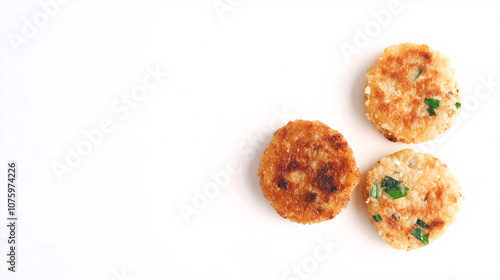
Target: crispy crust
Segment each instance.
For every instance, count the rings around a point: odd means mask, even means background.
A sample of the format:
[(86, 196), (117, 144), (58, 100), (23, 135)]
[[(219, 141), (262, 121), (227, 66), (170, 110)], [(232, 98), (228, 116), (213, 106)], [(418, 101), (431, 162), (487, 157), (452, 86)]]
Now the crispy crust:
[[(452, 175), (447, 166), (438, 159), (429, 154), (417, 153), (410, 149), (405, 149), (394, 154), (383, 158), (369, 171), (362, 185), (363, 195), (371, 222), (377, 229), (381, 237), (394, 248), (408, 251), (426, 246), (410, 233), (417, 227), (416, 222), (419, 218), (428, 225), (429, 229), (422, 228), (425, 235), (429, 232), (429, 243), (441, 236), (455, 220), (463, 199), (457, 179)], [(393, 200), (387, 193), (380, 189), (376, 198), (370, 196), (374, 184), (380, 186), (386, 175), (403, 182), (402, 185), (409, 188), (407, 196)], [(379, 222), (375, 221), (372, 216), (379, 214), (384, 219)]]
[(271, 204), (282, 217), (298, 223), (308, 224), (321, 222), (335, 217), (348, 203), (355, 187), (359, 183), (360, 175), (352, 151), (343, 135), (318, 121), (312, 121), (297, 120), (289, 123), (276, 131), (273, 138), (261, 159), (259, 170), (260, 182), (264, 196), (269, 200)]
[[(450, 68), (449, 59), (438, 51), (433, 50), (426, 45), (420, 45), (409, 43), (404, 43), (386, 48), (381, 56), (367, 72), (364, 98), (366, 110), (366, 116), (386, 138), (393, 142), (414, 143), (426, 142), (436, 138), (450, 127), (452, 122), (459, 114), (461, 108), (456, 108), (456, 102), (460, 102), (460, 92), (459, 87), (455, 80), (456, 72)], [(435, 110), (436, 116), (431, 116), (427, 110), (429, 106), (425, 102), (425, 98), (440, 99), (440, 107)], [(422, 70), (417, 79), (418, 68)]]

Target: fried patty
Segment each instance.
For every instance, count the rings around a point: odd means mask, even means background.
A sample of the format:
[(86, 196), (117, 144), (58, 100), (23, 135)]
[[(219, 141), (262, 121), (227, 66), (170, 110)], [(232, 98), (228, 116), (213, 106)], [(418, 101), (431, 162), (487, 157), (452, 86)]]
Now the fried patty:
[(342, 134), (318, 121), (297, 120), (289, 123), (276, 131), (272, 140), (261, 158), (259, 169), (260, 184), (264, 195), (275, 209), (282, 217), (298, 223), (307, 224), (320, 222), (334, 218), (348, 203), (355, 187), (359, 183), (360, 175), (352, 151)]
[[(452, 122), (458, 115), (460, 111), (460, 92), (458, 84), (455, 80), (456, 72), (450, 66), (449, 58), (425, 45), (421, 45), (410, 43), (404, 43), (386, 48), (382, 54), (367, 72), (364, 99), (366, 110), (366, 116), (386, 138), (393, 142), (414, 143), (426, 142), (436, 138), (450, 127)], [(426, 103), (426, 98), (440, 101), (436, 108), (436, 101), (430, 101), (431, 105)]]
[(458, 181), (451, 173), (448, 167), (438, 159), (431, 155), (416, 152), (410, 149), (405, 149), (394, 154), (383, 158), (369, 171), (362, 185), (363, 195), (371, 222), (377, 229), (381, 237), (394, 248), (409, 251), (425, 246), (426, 240), (430, 242), (440, 237), (455, 220), (463, 199)]

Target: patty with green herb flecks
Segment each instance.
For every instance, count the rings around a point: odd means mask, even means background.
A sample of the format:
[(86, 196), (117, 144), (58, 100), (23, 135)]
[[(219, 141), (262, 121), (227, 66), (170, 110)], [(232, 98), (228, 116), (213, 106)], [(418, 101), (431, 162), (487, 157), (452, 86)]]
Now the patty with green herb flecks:
[(458, 181), (451, 173), (448, 167), (438, 159), (431, 155), (416, 152), (410, 149), (405, 149), (394, 154), (383, 158), (368, 172), (362, 186), (363, 197), (365, 201), (370, 220), (377, 229), (381, 237), (394, 248), (409, 251), (425, 246), (442, 235), (455, 220), (463, 199)]
[(351, 149), (341, 133), (318, 121), (297, 120), (289, 123), (276, 131), (272, 140), (261, 158), (258, 173), (263, 194), (282, 217), (298, 223), (307, 224), (316, 223), (331, 219), (341, 212), (347, 205), (354, 189), (359, 184), (360, 174)]
[(366, 83), (364, 93), (364, 99), (366, 110), (366, 116), (387, 139), (394, 142), (413, 143), (427, 142), (436, 138), (450, 127), (452, 122), (458, 115), (461, 107), (459, 86), (455, 80), (456, 72), (450, 66), (449, 58), (425, 45), (421, 45), (410, 43), (404, 43), (386, 48), (382, 54), (368, 71), (366, 75)]

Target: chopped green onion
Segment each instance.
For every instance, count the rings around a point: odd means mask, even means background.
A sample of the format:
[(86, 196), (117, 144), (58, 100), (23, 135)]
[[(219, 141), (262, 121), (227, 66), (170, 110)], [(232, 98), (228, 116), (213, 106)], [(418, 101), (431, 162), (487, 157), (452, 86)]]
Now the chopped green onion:
[(385, 188), (390, 188), (397, 187), (398, 185), (402, 183), (402, 181), (395, 180), (395, 179), (389, 176), (385, 176), (385, 177), (381, 185), (382, 188), (387, 187)]
[(426, 245), (430, 244), (428, 239), (429, 237), (429, 233), (425, 234), (424, 236), (423, 231), (421, 228), (416, 228), (410, 233), (419, 240)]
[(432, 108), (439, 108), (440, 104), (440, 100), (428, 98), (425, 98), (425, 103), (431, 107)]
[(373, 185), (372, 190), (370, 196), (376, 198), (377, 198), (378, 195), (379, 187), (378, 185)]
[(429, 106), (428, 111), (430, 116), (436, 116), (436, 114), (434, 108), (430, 107)]
[(382, 217), (378, 214), (377, 215), (373, 215), (372, 218), (377, 222), (378, 222), (382, 221)]
[(414, 80), (415, 82), (420, 75), (421, 75), (422, 71), (422, 69), (421, 68), (417, 68), (416, 72), (417, 72), (416, 76), (415, 76)]
[(401, 198), (407, 196), (407, 191), (408, 193), (409, 188), (401, 186), (402, 181), (398, 181), (387, 175), (381, 185), (382, 188), (384, 188), (384, 191), (391, 196), (392, 199), (396, 199)]
[(455, 104), (456, 108), (460, 108), (461, 107), (461, 103), (460, 102), (456, 102)]
[(453, 95), (452, 91), (447, 92), (452, 95)]
[(436, 114), (435, 109), (440, 107), (440, 100), (428, 98), (425, 98), (425, 103), (429, 106), (427, 110), (428, 110), (430, 116), (435, 116)]
[(403, 189), (402, 185), (401, 187), (397, 187), (393, 189), (385, 189), (386, 193), (388, 193), (391, 197), (392, 199), (396, 199), (401, 198), (407, 196), (407, 191), (408, 193), (409, 188), (405, 187)]
[(429, 227), (426, 223), (419, 219), (418, 218), (416, 224), (423, 228), (429, 228)]

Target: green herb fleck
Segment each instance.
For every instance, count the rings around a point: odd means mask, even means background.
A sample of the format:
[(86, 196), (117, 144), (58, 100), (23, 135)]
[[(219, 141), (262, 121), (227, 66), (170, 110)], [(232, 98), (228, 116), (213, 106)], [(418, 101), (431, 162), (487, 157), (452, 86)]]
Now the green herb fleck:
[(435, 116), (436, 114), (434, 108), (430, 107), (429, 106), (428, 111), (430, 116)]
[(379, 187), (378, 185), (373, 185), (372, 190), (370, 196), (376, 198), (377, 198), (378, 195)]
[(392, 199), (397, 199), (406, 196), (409, 189), (410, 188), (404, 187), (401, 185), (402, 181), (398, 181), (387, 175), (381, 185), (382, 188), (384, 188), (384, 191), (391, 196)]
[(435, 116), (436, 114), (435, 109), (440, 107), (440, 100), (428, 98), (425, 98), (425, 103), (429, 106), (427, 110), (428, 110), (430, 116)]
[(416, 228), (410, 233), (419, 240), (426, 245), (430, 244), (429, 243), (429, 233), (425, 234), (424, 236), (423, 231), (421, 228)]
[(423, 228), (429, 228), (429, 227), (426, 223), (419, 219), (418, 219), (416, 223), (418, 225)]
[(456, 102), (455, 104), (456, 108), (460, 108), (461, 107), (461, 103), (460, 102)]
[(453, 95), (452, 91), (447, 92), (452, 95)]
[(373, 215), (372, 218), (377, 222), (383, 221), (382, 220), (382, 219), (381, 215), (377, 214), (378, 215)]
[(431, 107), (432, 108), (439, 108), (440, 104), (440, 100), (428, 98), (425, 98), (425, 103)]
[(417, 79), (421, 74), (422, 73), (422, 69), (421, 68), (417, 68), (416, 73), (416, 75), (413, 81), (416, 81)]

